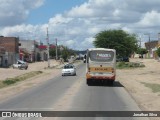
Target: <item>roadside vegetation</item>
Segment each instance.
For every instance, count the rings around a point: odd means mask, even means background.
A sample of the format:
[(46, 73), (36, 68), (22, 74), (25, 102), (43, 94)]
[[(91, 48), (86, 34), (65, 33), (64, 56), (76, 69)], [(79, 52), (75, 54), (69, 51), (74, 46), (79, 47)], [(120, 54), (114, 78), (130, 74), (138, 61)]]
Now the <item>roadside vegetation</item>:
[(140, 83), (144, 84), (147, 88), (148, 87), (153, 90), (151, 91), (155, 93), (160, 92), (160, 84), (155, 84), (142, 82)]
[[(58, 57), (57, 55), (58, 58), (63, 58), (64, 62), (68, 62), (67, 61), (70, 57), (71, 56), (75, 56), (76, 54), (74, 50), (68, 48), (68, 47), (61, 45), (59, 46), (57, 46), (57, 53)], [(56, 58), (56, 48), (54, 48), (50, 49), (49, 53), (50, 51), (50, 55), (52, 58)]]
[(159, 47), (156, 52), (158, 56), (159, 58), (160, 56), (160, 47)]
[(143, 55), (147, 53), (148, 53), (148, 52), (146, 48), (141, 48), (139, 47), (136, 52), (136, 53), (140, 55), (140, 58), (143, 58)]
[(136, 68), (140, 68), (145, 67), (145, 65), (139, 62), (117, 62), (116, 67), (118, 69), (127, 69)]
[(0, 88), (2, 88), (16, 83), (27, 79), (30, 78), (34, 77), (34, 76), (44, 73), (41, 71), (31, 71), (33, 72), (26, 73), (22, 75), (12, 78), (8, 78), (2, 81), (0, 81)]
[(138, 42), (137, 38), (135, 34), (130, 34), (120, 29), (121, 30), (109, 30), (101, 31), (100, 33), (96, 34), (95, 39), (95, 41), (93, 41), (93, 45), (97, 48), (106, 48), (115, 49), (116, 51), (117, 57), (123, 57), (121, 58), (132, 56), (130, 55), (137, 51), (138, 47)]

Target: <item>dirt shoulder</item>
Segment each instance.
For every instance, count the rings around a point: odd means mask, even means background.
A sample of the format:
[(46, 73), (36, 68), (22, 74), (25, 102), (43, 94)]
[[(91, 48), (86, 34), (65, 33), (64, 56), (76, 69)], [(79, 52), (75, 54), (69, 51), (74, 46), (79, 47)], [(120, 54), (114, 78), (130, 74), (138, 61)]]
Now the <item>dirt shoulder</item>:
[(117, 70), (117, 80), (122, 84), (135, 100), (141, 109), (145, 111), (159, 111), (160, 109), (160, 92), (153, 92), (151, 88), (150, 87), (146, 87), (145, 84), (155, 84), (160, 85), (160, 62), (156, 61), (158, 60), (150, 59), (131, 59), (132, 62), (141, 62), (147, 67), (142, 68)]
[[(44, 69), (48, 67), (48, 62), (46, 61), (43, 62), (39, 62), (31, 63), (28, 64), (28, 69), (26, 70), (13, 69), (12, 67), (8, 68), (0, 68), (0, 73), (1, 77), (0, 75), (0, 80), (4, 80), (8, 78), (12, 78), (23, 74), (26, 73), (28, 73), (32, 71), (41, 71), (46, 72), (46, 69)], [(59, 61), (54, 60), (50, 60), (50, 66), (53, 67), (54, 67), (60, 64)]]
[[(1, 74), (0, 80), (4, 80), (8, 78), (13, 78), (23, 74), (28, 73), (34, 71), (42, 71), (43, 73), (41, 74), (20, 82), (18, 82), (10, 86), (6, 87), (0, 89), (0, 101), (3, 101), (9, 99), (9, 98), (22, 92), (35, 86), (37, 86), (48, 80), (49, 80), (61, 74), (61, 70), (60, 68), (65, 64), (60, 64), (60, 62), (55, 60), (51, 60), (50, 63), (50, 68), (48, 68), (48, 62), (42, 62), (30, 63), (28, 69), (26, 70), (22, 70), (10, 68), (0, 68), (0, 76)], [(81, 62), (76, 62), (75, 65), (77, 65)]]
[(59, 61), (51, 60), (50, 63), (50, 67), (52, 68), (48, 68), (48, 62), (42, 62), (30, 63), (28, 69), (26, 70), (13, 69), (12, 67), (10, 68), (0, 68), (0, 80), (4, 80), (8, 78), (13, 78), (23, 74), (28, 73), (34, 71), (42, 71), (43, 73), (34, 77), (28, 79), (17, 83), (7, 87), (3, 88), (0, 89), (0, 99), (1, 101), (6, 100), (12, 96), (16, 95), (32, 87), (40, 85), (41, 83), (47, 81), (45, 80), (53, 79), (51, 78), (55, 77), (61, 73), (61, 70), (59, 69), (54, 69), (58, 66), (63, 66), (61, 65), (60, 65)]

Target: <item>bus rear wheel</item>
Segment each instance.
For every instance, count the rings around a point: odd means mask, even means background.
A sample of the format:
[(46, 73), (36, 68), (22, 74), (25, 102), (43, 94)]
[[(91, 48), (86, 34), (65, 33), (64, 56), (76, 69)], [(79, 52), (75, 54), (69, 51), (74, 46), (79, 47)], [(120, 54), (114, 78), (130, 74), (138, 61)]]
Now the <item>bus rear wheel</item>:
[(113, 86), (113, 82), (115, 81), (109, 80), (108, 83), (110, 86)]
[(86, 80), (87, 85), (90, 86), (92, 85), (92, 80)]

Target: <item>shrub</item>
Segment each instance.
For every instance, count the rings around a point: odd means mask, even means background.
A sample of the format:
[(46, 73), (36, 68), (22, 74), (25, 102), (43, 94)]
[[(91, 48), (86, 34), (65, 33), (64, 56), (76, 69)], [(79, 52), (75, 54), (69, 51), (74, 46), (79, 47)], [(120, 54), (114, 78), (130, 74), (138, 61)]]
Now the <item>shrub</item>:
[(132, 68), (145, 67), (145, 65), (141, 63), (127, 62), (118, 62), (117, 64), (117, 68), (121, 69), (126, 68)]
[(16, 83), (16, 81), (14, 80), (9, 79), (4, 81), (3, 80), (3, 84), (8, 85)]

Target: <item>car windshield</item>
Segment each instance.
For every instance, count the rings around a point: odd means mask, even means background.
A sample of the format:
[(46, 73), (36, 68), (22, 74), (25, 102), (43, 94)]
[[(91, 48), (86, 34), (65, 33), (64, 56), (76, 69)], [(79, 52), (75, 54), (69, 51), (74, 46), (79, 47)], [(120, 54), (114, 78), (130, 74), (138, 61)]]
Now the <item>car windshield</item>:
[(64, 69), (67, 69), (74, 68), (73, 65), (66, 65), (65, 64)]
[(24, 61), (20, 60), (18, 60), (17, 63), (19, 64), (26, 63)]

